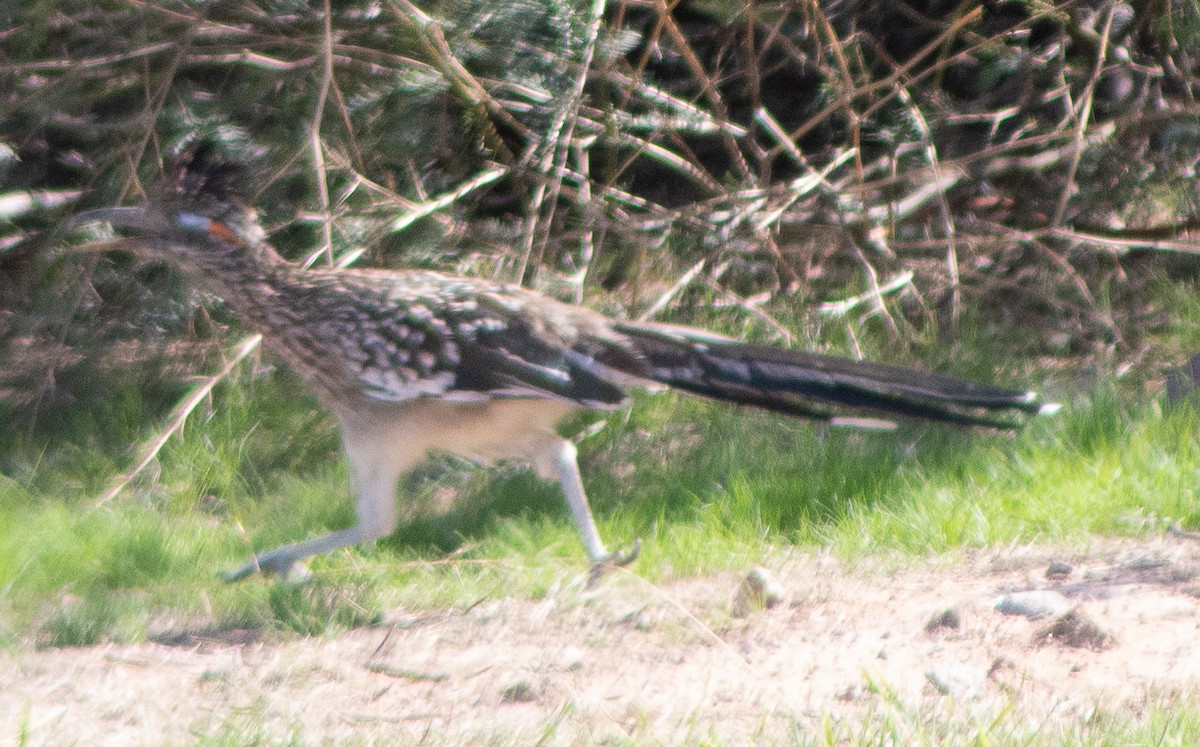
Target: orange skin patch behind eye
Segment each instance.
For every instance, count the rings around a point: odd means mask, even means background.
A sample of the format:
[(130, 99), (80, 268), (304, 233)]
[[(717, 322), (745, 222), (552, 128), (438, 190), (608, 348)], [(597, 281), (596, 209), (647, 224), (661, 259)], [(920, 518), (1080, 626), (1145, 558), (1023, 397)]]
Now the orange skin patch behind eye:
[(208, 227), (208, 233), (215, 238), (225, 243), (235, 246), (240, 245), (242, 242), (238, 236), (229, 226), (222, 222), (213, 220), (209, 220)]

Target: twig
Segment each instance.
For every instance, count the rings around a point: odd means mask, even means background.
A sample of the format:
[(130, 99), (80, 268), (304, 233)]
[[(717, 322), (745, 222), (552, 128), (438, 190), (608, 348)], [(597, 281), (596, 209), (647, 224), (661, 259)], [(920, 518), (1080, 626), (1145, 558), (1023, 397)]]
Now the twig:
[(394, 232), (403, 230), (414, 222), (455, 202), (467, 194), (488, 184), (508, 173), (508, 169), (500, 166), (494, 166), (460, 185), (453, 190), (444, 193), (422, 203), (415, 204), (408, 212), (393, 220), (389, 225), (389, 229)]
[[(694, 51), (687, 38), (673, 18), (665, 0), (654, 0), (655, 9), (662, 28), (666, 30), (677, 50), (683, 57), (691, 73), (700, 84), (704, 95), (712, 107), (719, 121), (724, 122), (729, 120), (728, 109), (715, 84)], [(750, 182), (753, 178), (752, 173), (735, 139), (726, 132), (722, 130), (722, 140), (741, 177)]]
[[(451, 86), (470, 103), (503, 122), (506, 126), (523, 138), (529, 139), (532, 135), (530, 129), (500, 106), (481, 83), (453, 54), (438, 23), (409, 0), (389, 0), (389, 4), (398, 18), (416, 31), (427, 53), (436, 67)], [(493, 127), (486, 133), (489, 144), (506, 162), (515, 161), (515, 157)]]
[(910, 270), (905, 270), (868, 292), (837, 301), (826, 302), (819, 305), (816, 310), (822, 314), (837, 317), (845, 315), (864, 302), (871, 301), (882, 303), (882, 296), (895, 292), (907, 286), (913, 281), (914, 273)]
[[(710, 131), (723, 132), (740, 139), (748, 134), (747, 129), (733, 122), (719, 120), (703, 109), (662, 89), (624, 74), (620, 70), (608, 69), (599, 72), (601, 77), (626, 88), (649, 103), (664, 106), (673, 111), (688, 124), (685, 128), (703, 132)], [(617, 117), (629, 119), (631, 126), (636, 120), (622, 108), (607, 114)], [(676, 123), (664, 121), (663, 125), (670, 124), (673, 128)]]
[(850, 66), (843, 52), (843, 42), (837, 35), (827, 14), (821, 6), (820, 0), (808, 0), (805, 7), (809, 21), (824, 35), (824, 46), (836, 62), (833, 72), (829, 72), (830, 66), (823, 63), (824, 55), (818, 57), (819, 64), (831, 81), (841, 78), (841, 85), (837, 87), (839, 95), (835, 104), (844, 110), (844, 115), (850, 127), (850, 147), (855, 154), (856, 167), (861, 176), (863, 167), (861, 156), (862, 141), (861, 132), (862, 115), (853, 108), (853, 103), (859, 94)]
[[(925, 58), (942, 49), (947, 39), (951, 39), (963, 29), (979, 20), (983, 12), (983, 7), (978, 7), (956, 19), (943, 33), (918, 50), (902, 65), (884, 79), (864, 85), (855, 92), (857, 96), (867, 95), (877, 91), (892, 89), (890, 93), (860, 114), (867, 117), (877, 108), (894, 95), (895, 82), (902, 79), (912, 70), (925, 61)], [(792, 140), (797, 141), (825, 121), (836, 111), (844, 106), (843, 97), (839, 96), (836, 100), (832, 101), (794, 130), (789, 135)], [(912, 79), (911, 83), (942, 69), (962, 57), (989, 43), (994, 43), (994, 39), (988, 39), (961, 51), (954, 57), (932, 64), (927, 68), (922, 68), (919, 74)]]
[[(945, 234), (946, 246), (946, 264), (951, 286), (951, 296), (950, 325), (952, 330), (956, 329), (961, 311), (961, 290), (955, 225), (946, 195), (946, 189), (937, 192), (937, 203)], [(934, 181), (939, 183), (943, 182), (939, 156), (932, 132), (921, 109), (906, 89), (902, 88), (896, 93), (902, 104), (906, 105), (920, 134), (927, 162), (934, 175)]]
[[(575, 288), (573, 301), (577, 304), (583, 304), (585, 284), (596, 253), (596, 246), (603, 245), (604, 225), (600, 226), (601, 239), (598, 243), (596, 238), (597, 224), (591, 178), (583, 178), (579, 184), (578, 198), (583, 215), (583, 223), (579, 241), (579, 269), (572, 278)], [(590, 174), (590, 140), (585, 143), (577, 143), (575, 147), (575, 157), (578, 173), (586, 176)]]
[(196, 18), (194, 23), (189, 23), (167, 69), (164, 73), (158, 90), (151, 96), (147, 96), (151, 111), (146, 118), (148, 125), (132, 159), (128, 177), (122, 188), (122, 195), (127, 194), (130, 187), (138, 180), (136, 165), (140, 161), (156, 131), (152, 123), (158, 121), (171, 89), (171, 85), (177, 73), (182, 60), (191, 47), (196, 28), (202, 19)]
[(1136, 249), (1148, 249), (1160, 251), (1196, 254), (1200, 254), (1200, 242), (1194, 241), (1178, 241), (1127, 237), (1109, 236), (1064, 228), (1049, 229), (1050, 234), (1058, 237), (1085, 243), (1092, 243), (1112, 248), (1122, 253)]
[(1075, 179), (1084, 150), (1084, 142), (1094, 100), (1095, 88), (1100, 79), (1106, 57), (1113, 18), (1117, 3), (1110, 3), (1105, 19), (1104, 27), (1100, 37), (1096, 59), (1092, 74), (1084, 90), (1076, 127), (1070, 163), (1059, 200), (1051, 225), (1057, 227), (1063, 224), (1069, 202), (1075, 183)]
[(706, 284), (714, 291), (718, 293), (728, 301), (761, 320), (775, 331), (777, 339), (781, 339), (790, 344), (795, 340), (794, 334), (784, 325), (769, 314), (760, 309), (754, 304), (721, 285), (712, 278), (705, 278)]
[(418, 670), (401, 668), (380, 662), (369, 662), (363, 665), (366, 670), (374, 673), (381, 674), (391, 677), (416, 682), (443, 682), (450, 680), (450, 674), (438, 672), (423, 672)]
[(883, 317), (893, 335), (898, 339), (900, 338), (900, 328), (884, 303), (884, 294), (879, 282), (878, 272), (862, 248), (855, 241), (854, 248), (857, 255), (866, 271), (871, 290), (868, 295), (870, 299), (875, 300), (875, 311)]
[(110, 487), (95, 503), (95, 507), (102, 506), (114, 498), (143, 470), (156, 458), (159, 452), (174, 433), (181, 429), (194, 408), (207, 397), (214, 387), (221, 381), (244, 359), (259, 346), (263, 337), (257, 333), (243, 339), (234, 350), (232, 356), (218, 373), (210, 377), (198, 386), (173, 409), (168, 421), (168, 425), (145, 445), (142, 456), (134, 468), (118, 476)]
[(691, 283), (704, 268), (707, 264), (707, 259), (702, 259), (685, 272), (681, 277), (648, 308), (635, 319), (640, 322), (647, 321), (655, 316), (670, 303), (672, 299)]
[[(552, 123), (542, 138), (541, 146), (546, 151), (538, 167), (543, 176), (534, 192), (526, 235), (526, 246), (516, 272), (516, 282), (523, 283), (532, 258), (535, 265), (540, 265), (549, 241), (562, 187), (562, 177), (574, 137), (578, 111), (594, 55), (605, 4), (604, 0), (593, 0), (587, 29), (583, 43), (576, 76), (571, 91), (559, 107)], [(543, 205), (548, 205), (545, 216), (542, 215)], [(591, 178), (584, 171), (585, 180)]]
[(313, 169), (321, 212), (322, 249), (328, 266), (333, 266), (332, 228), (328, 186), (325, 170), (324, 150), (321, 135), (321, 123), (323, 118), (325, 105), (333, 76), (332, 47), (331, 5), (330, 0), (324, 0), (323, 17), (322, 56), (322, 73), (317, 93), (309, 135)]
[(864, 210), (868, 225), (877, 225), (889, 219), (902, 219), (925, 206), (930, 200), (942, 197), (946, 192), (966, 178), (966, 173), (958, 169), (943, 167), (937, 177), (932, 176), (919, 184), (913, 192), (901, 199), (891, 202), (887, 205), (877, 205)]
[(809, 163), (795, 142), (772, 114), (763, 106), (754, 111), (754, 119), (765, 127), (766, 131), (776, 142), (792, 159), (797, 165), (804, 169), (809, 169)]

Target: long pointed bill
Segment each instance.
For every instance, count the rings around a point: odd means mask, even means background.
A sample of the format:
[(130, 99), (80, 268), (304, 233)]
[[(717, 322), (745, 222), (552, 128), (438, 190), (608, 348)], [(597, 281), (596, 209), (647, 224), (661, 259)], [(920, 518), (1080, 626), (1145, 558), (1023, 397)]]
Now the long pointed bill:
[(96, 222), (108, 222), (115, 228), (133, 230), (144, 238), (164, 238), (186, 236), (194, 239), (201, 237), (233, 247), (240, 247), (246, 243), (246, 239), (223, 221), (185, 211), (166, 213), (150, 207), (118, 207), (88, 211), (69, 218), (63, 225), (69, 229)]
[(164, 215), (143, 207), (118, 207), (98, 209), (84, 212), (68, 218), (65, 224), (69, 229), (96, 222), (108, 222), (115, 228), (125, 228), (150, 233), (164, 233), (171, 230), (173, 226)]

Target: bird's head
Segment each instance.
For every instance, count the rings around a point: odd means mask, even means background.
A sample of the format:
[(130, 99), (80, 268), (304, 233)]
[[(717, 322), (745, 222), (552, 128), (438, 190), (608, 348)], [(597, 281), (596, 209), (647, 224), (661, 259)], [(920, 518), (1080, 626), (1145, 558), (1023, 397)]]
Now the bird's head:
[(184, 151), (168, 168), (161, 195), (154, 203), (144, 206), (105, 208), (84, 212), (69, 219), (67, 225), (73, 227), (105, 221), (116, 229), (134, 234), (127, 240), (97, 245), (98, 249), (121, 248), (150, 260), (163, 260), (190, 270), (208, 271), (218, 269), (224, 264), (252, 259), (264, 252), (274, 253), (264, 243), (265, 235), (252, 208), (243, 199), (243, 168), (218, 156), (210, 143), (203, 142)]

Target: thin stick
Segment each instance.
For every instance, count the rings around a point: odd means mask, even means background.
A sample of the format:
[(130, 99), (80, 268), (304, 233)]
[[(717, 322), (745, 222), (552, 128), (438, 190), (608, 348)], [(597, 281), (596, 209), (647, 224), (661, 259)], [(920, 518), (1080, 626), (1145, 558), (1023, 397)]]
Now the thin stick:
[[(956, 231), (945, 189), (936, 194), (939, 216), (942, 220), (946, 243), (946, 264), (951, 286), (951, 331), (956, 330), (961, 312), (961, 290)], [(936, 144), (931, 130), (924, 115), (916, 101), (903, 86), (898, 85), (897, 98), (908, 108), (912, 120), (920, 134), (926, 159), (936, 182), (943, 182), (943, 176)]]
[(322, 249), (328, 266), (333, 266), (332, 227), (328, 185), (325, 172), (324, 150), (321, 135), (321, 123), (328, 94), (333, 76), (331, 12), (331, 0), (324, 0), (324, 23), (322, 45), (322, 73), (310, 128), (310, 144), (313, 168), (321, 209)]
[(707, 264), (707, 259), (703, 259), (695, 264), (678, 279), (675, 284), (658, 298), (659, 299), (635, 319), (640, 322), (644, 322), (655, 316), (670, 303), (673, 298), (691, 283)]
[(826, 302), (819, 305), (817, 311), (822, 314), (838, 317), (845, 315), (864, 302), (871, 301), (882, 304), (882, 296), (898, 291), (907, 286), (913, 281), (914, 273), (910, 270), (905, 270), (871, 291), (837, 301)]
[(389, 226), (390, 230), (394, 232), (403, 230), (414, 222), (456, 201), (471, 192), (496, 180), (508, 172), (508, 168), (496, 166), (479, 174), (450, 191), (441, 194), (425, 202), (414, 205), (410, 211), (393, 220)]
[[(537, 167), (547, 179), (542, 180), (535, 191), (530, 209), (530, 222), (527, 228), (527, 239), (515, 279), (519, 285), (525, 281), (530, 263), (540, 266), (548, 244), (562, 188), (562, 178), (574, 139), (579, 110), (585, 86), (592, 64), (605, 4), (605, 0), (593, 0), (587, 29), (578, 63), (578, 70), (571, 91), (556, 113), (554, 120), (542, 139), (542, 146), (546, 152)], [(586, 171), (583, 175), (588, 180)]]
[(197, 387), (175, 407), (170, 417), (168, 426), (146, 444), (142, 457), (134, 468), (117, 477), (110, 488), (95, 502), (94, 507), (101, 507), (115, 497), (143, 470), (156, 458), (159, 452), (174, 433), (182, 428), (187, 418), (195, 407), (208, 396), (212, 389), (244, 359), (259, 346), (263, 337), (257, 333), (243, 339), (235, 349), (232, 356), (218, 374), (210, 377)]
[(1083, 152), (1088, 123), (1091, 119), (1092, 107), (1094, 100), (1095, 88), (1103, 71), (1116, 4), (1114, 3), (1108, 8), (1092, 75), (1083, 92), (1079, 116), (1076, 126), (1072, 153), (1067, 175), (1051, 225), (1055, 227), (1062, 226)]
[[(654, 0), (654, 6), (659, 22), (676, 47), (696, 81), (700, 83), (703, 94), (710, 104), (719, 122), (729, 122), (728, 109), (715, 83), (696, 54), (686, 36), (671, 14), (672, 8), (668, 7), (666, 0)], [(748, 182), (753, 180), (753, 174), (735, 140), (728, 132), (723, 130), (721, 138), (741, 178)]]

